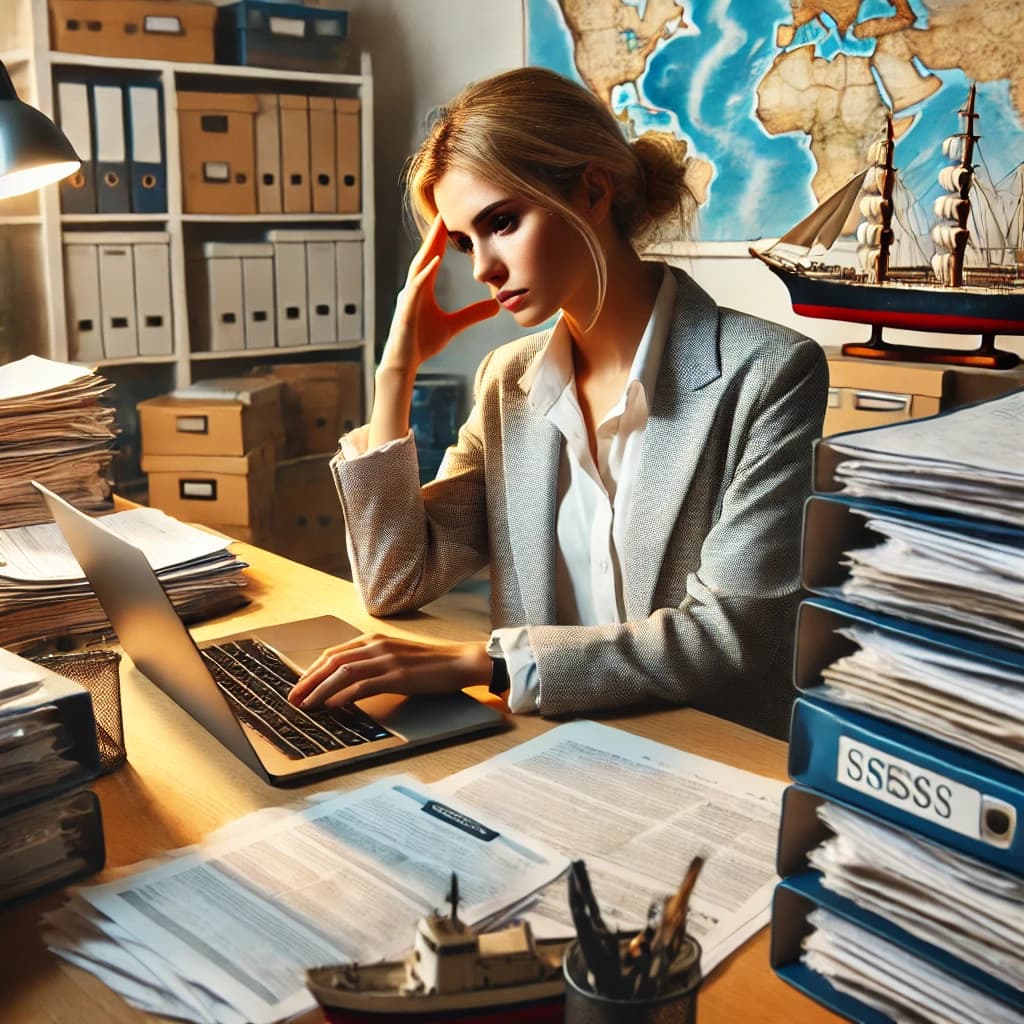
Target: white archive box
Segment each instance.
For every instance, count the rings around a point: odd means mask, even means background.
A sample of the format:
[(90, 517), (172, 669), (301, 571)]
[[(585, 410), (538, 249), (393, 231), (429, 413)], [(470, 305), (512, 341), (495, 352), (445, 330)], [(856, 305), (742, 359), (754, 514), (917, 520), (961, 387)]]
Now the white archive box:
[(278, 345), (319, 344), (360, 340), (363, 335), (363, 276), (364, 236), (362, 231), (271, 230), (266, 237), (275, 245), (275, 283), (278, 289)]
[(167, 232), (75, 232), (64, 235), (66, 288), (72, 359), (86, 361), (172, 354), (173, 343), (169, 259), (169, 236)]
[(245, 348), (269, 348), (275, 345), (273, 247), (267, 243), (235, 243), (207, 242), (199, 249), (191, 250), (187, 260), (191, 341), (192, 351), (239, 351)]

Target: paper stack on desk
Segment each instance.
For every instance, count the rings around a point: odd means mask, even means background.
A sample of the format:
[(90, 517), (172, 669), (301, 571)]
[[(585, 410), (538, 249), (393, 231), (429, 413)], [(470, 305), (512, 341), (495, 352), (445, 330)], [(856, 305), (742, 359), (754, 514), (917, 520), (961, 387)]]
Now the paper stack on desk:
[(81, 509), (94, 512), (112, 508), (111, 492), (105, 476), (111, 461), (115, 443), (114, 410), (100, 404), (100, 400), (115, 385), (85, 367), (54, 362), (34, 355), (0, 366), (0, 522), (9, 527), (38, 523), (50, 518), (42, 502), (29, 481), (38, 480)]
[[(702, 942), (705, 975), (766, 922), (774, 879), (773, 845), (783, 784), (592, 722), (574, 722), (556, 728), (499, 756), (429, 786), (405, 777), (378, 782), (342, 795), (327, 794), (302, 808), (258, 811), (160, 865), (104, 885), (76, 890), (68, 906), (48, 916), (44, 936), (58, 956), (91, 971), (141, 1010), (215, 1024), (273, 1021), (313, 1006), (303, 986), (304, 968), (346, 960), (372, 960), (399, 955), (411, 946), (413, 923), (426, 910), (443, 906), (453, 869), (463, 898), (458, 914), (472, 924), (499, 924), (546, 886), (540, 899), (527, 909), (535, 935), (572, 936), (573, 923), (562, 877), (572, 857), (586, 859), (608, 927), (625, 930), (643, 925), (649, 903), (675, 890), (695, 850), (707, 860), (691, 898), (687, 930)], [(456, 813), (422, 813), (430, 804)]]
[[(111, 626), (56, 524), (52, 522), (0, 531), (0, 645), (19, 650), (62, 636), (90, 638), (111, 634)], [(240, 590), (247, 584), (242, 571), (247, 565), (227, 549), (231, 541), (180, 522), (154, 508), (136, 508), (102, 517), (104, 525), (142, 549), (179, 613), (186, 620), (210, 612), (213, 607), (225, 610), (245, 602)]]

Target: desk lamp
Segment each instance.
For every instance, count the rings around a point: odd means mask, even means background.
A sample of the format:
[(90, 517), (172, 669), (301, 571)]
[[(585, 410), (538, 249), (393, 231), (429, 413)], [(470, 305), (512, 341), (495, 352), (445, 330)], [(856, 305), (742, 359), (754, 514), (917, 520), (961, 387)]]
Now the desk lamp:
[(19, 100), (11, 78), (5, 66), (0, 61), (0, 200), (30, 192), (67, 177), (79, 169), (81, 162), (70, 143), (59, 127), (38, 110)]

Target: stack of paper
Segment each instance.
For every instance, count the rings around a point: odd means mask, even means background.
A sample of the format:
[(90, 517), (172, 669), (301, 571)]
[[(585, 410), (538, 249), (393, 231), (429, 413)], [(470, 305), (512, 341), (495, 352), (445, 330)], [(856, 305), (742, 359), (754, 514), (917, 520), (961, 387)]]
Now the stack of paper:
[(910, 641), (876, 630), (855, 626), (838, 631), (858, 646), (856, 650), (824, 668), (822, 697), (881, 716), (938, 737), (1024, 772), (1024, 678), (1013, 668), (960, 653)]
[[(81, 639), (112, 635), (112, 627), (55, 522), (0, 530), (0, 646), (23, 651), (38, 642), (68, 635)], [(182, 618), (188, 621), (244, 604), (240, 589), (245, 587), (244, 563), (227, 549), (228, 539), (188, 526), (154, 508), (135, 508), (103, 517), (103, 524), (142, 549)]]
[(995, 642), (1024, 649), (1024, 549), (1010, 543), (1004, 543), (952, 530), (944, 530), (901, 519), (861, 512), (867, 519), (867, 527), (886, 539), (876, 547), (848, 551), (849, 578), (841, 584), (841, 595), (853, 603), (940, 628), (953, 629)]
[(115, 443), (114, 410), (100, 404), (100, 400), (114, 385), (85, 367), (53, 362), (34, 355), (0, 366), (0, 520), (8, 527), (43, 522), (49, 518), (42, 500), (28, 482), (35, 478), (78, 507), (88, 511), (102, 511), (112, 507), (110, 488), (106, 476)]
[[(1018, 990), (1024, 991), (1024, 884), (1021, 880), (959, 853), (841, 807), (824, 802), (817, 813), (834, 834), (809, 854), (810, 865), (822, 872), (822, 885), (898, 926), (916, 938), (954, 956)], [(818, 909), (810, 917), (819, 930), (805, 941), (805, 963), (829, 977), (836, 986), (898, 1019), (928, 1019), (928, 1008), (943, 1020), (990, 1022), (1019, 1020), (1017, 1012), (974, 989), (951, 980), (944, 972), (909, 953), (860, 931), (858, 927)]]
[(828, 447), (846, 458), (835, 468), (835, 477), (845, 494), (936, 509), (1018, 525), (1024, 515), (1024, 461), (1021, 457), (1021, 425), (1024, 421), (1024, 388), (1001, 398), (958, 409), (941, 416), (846, 434), (828, 441)]
[(104, 861), (104, 847), (98, 800), (93, 793), (77, 788), (95, 778), (101, 770), (90, 694), (82, 687), (0, 648), (0, 906), (100, 869)]
[(592, 722), (575, 721), (429, 787), (406, 777), (378, 782), (344, 795), (327, 794), (298, 809), (269, 809), (247, 816), (194, 848), (179, 852), (160, 865), (97, 887), (77, 889), (66, 907), (46, 917), (45, 940), (59, 956), (94, 973), (140, 1009), (193, 1021), (259, 1024), (310, 1008), (312, 1000), (303, 986), (304, 969), (339, 961), (393, 958), (410, 947), (416, 918), (444, 904), (451, 870), (458, 874), (461, 917), (478, 926), (497, 923), (547, 885), (530, 919), (535, 935), (573, 935), (564, 883), (560, 882), (571, 858), (584, 858), (607, 926), (619, 930), (643, 926), (649, 904), (674, 892), (692, 855), (702, 853), (707, 861), (691, 898), (686, 930), (701, 941), (704, 975), (766, 923), (774, 881), (774, 843), (782, 784)]

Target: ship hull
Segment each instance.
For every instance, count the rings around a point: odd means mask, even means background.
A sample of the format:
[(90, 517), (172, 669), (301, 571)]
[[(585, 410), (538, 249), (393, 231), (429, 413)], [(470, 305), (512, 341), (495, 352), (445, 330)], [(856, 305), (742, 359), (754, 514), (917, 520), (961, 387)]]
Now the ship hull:
[(954, 288), (895, 282), (875, 284), (798, 271), (763, 254), (754, 252), (786, 285), (794, 311), (804, 316), (910, 330), (977, 335), (1009, 334), (1024, 335), (1024, 289), (988, 289), (973, 287)]

